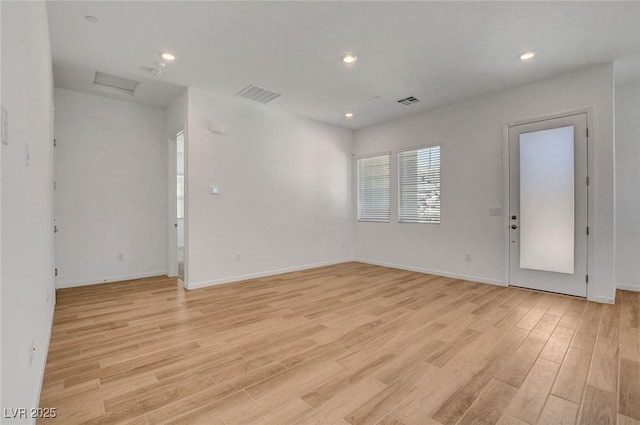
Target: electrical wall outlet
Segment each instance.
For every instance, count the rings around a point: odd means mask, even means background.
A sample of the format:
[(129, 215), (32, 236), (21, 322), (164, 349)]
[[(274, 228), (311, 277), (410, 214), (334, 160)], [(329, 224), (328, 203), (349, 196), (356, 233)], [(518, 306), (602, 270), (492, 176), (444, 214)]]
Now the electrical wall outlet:
[(34, 341), (32, 340), (31, 344), (29, 347), (29, 364), (30, 368), (32, 366), (36, 350), (36, 347)]

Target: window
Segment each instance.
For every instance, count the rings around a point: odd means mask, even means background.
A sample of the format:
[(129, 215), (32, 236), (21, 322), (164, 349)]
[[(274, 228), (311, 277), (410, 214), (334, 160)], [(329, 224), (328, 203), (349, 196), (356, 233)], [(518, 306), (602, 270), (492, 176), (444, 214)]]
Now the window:
[(185, 160), (184, 155), (185, 151), (184, 142), (184, 132), (180, 131), (176, 137), (176, 174), (177, 178), (176, 183), (177, 207), (177, 219), (184, 219), (184, 197), (185, 193), (184, 174), (184, 162)]
[(177, 175), (177, 187), (176, 185), (177, 191), (177, 219), (184, 219), (184, 175)]
[(390, 222), (390, 154), (380, 156), (358, 159), (358, 220), (363, 221), (386, 222)]
[(399, 166), (399, 222), (424, 223), (431, 223), (436, 224), (440, 223), (440, 146), (435, 146), (407, 151), (403, 151), (398, 154)]

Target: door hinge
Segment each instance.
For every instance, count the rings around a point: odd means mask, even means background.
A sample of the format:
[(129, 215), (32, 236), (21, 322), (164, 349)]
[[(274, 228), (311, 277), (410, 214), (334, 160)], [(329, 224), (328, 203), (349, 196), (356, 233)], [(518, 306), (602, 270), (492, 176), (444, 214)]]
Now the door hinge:
[(588, 175), (586, 178), (586, 185), (589, 186), (590, 184), (590, 179)]
[(57, 145), (57, 141), (54, 137), (53, 142), (53, 146), (56, 147)]
[(587, 273), (586, 278), (585, 280), (587, 284), (589, 281), (589, 277)]
[(589, 130), (590, 129), (586, 128), (586, 136), (588, 139), (589, 135)]
[(54, 180), (53, 185), (53, 189), (56, 190), (57, 188), (56, 182)]
[(54, 224), (54, 233), (57, 233), (59, 231), (56, 224), (55, 226)]
[(58, 268), (55, 268), (54, 271), (55, 271), (54, 276), (56, 276), (57, 278), (58, 274)]
[(586, 234), (589, 235), (589, 232), (590, 230), (588, 225), (586, 228)]

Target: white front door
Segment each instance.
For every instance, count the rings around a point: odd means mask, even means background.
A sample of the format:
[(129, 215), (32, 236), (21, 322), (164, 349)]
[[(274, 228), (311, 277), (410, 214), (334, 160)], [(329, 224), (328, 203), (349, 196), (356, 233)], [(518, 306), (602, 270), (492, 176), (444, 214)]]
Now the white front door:
[(587, 117), (584, 113), (564, 117), (510, 126), (509, 137), (510, 210), (509, 215), (509, 285), (586, 297), (587, 279), (588, 187), (587, 172), (588, 156)]

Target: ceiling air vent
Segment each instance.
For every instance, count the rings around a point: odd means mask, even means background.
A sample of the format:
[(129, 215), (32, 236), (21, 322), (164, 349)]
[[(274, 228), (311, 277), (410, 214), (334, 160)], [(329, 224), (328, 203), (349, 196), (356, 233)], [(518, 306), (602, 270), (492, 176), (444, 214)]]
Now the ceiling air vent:
[(242, 97), (266, 104), (276, 99), (281, 96), (280, 94), (258, 87), (251, 84), (239, 92), (236, 95)]
[(398, 100), (397, 102), (402, 104), (405, 105), (411, 105), (421, 101), (420, 100), (412, 96)]
[(135, 90), (139, 83), (139, 81), (124, 78), (96, 71), (94, 79), (94, 85), (99, 88), (122, 94), (133, 96)]

